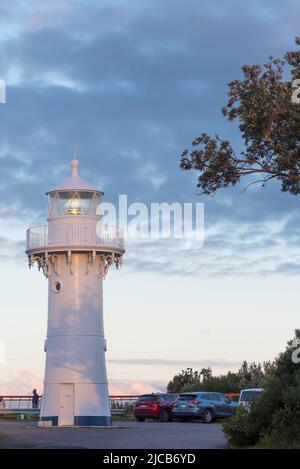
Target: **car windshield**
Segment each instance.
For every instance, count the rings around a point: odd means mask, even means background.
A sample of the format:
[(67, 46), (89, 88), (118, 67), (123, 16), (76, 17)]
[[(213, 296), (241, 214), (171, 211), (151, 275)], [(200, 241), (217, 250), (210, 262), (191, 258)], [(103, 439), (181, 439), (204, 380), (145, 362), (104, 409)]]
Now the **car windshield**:
[(155, 396), (149, 395), (144, 396), (139, 397), (139, 399), (137, 400), (142, 401), (153, 402), (157, 400), (157, 397)]
[(186, 401), (188, 401), (192, 400), (190, 401), (197, 399), (197, 395), (185, 394), (187, 395), (181, 395), (179, 396), (179, 400), (184, 401), (182, 400)]
[(245, 402), (255, 401), (258, 400), (261, 395), (262, 391), (260, 390), (250, 390), (246, 391), (242, 391), (240, 399), (240, 401)]

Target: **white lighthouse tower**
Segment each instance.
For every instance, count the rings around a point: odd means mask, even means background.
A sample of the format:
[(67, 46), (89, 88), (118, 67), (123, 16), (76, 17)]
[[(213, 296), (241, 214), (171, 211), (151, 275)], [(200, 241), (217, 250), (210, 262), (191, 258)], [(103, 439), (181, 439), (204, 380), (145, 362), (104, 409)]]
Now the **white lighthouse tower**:
[(48, 207), (48, 224), (27, 229), (27, 253), (30, 267), (36, 262), (48, 280), (48, 318), (47, 337), (45, 344), (46, 359), (44, 385), (40, 420), (51, 422), (53, 426), (94, 426), (111, 425), (111, 420), (105, 359), (106, 344), (103, 325), (103, 280), (110, 265), (114, 264), (118, 269), (125, 251), (123, 234), (118, 227), (102, 226), (98, 208), (104, 193), (93, 187), (80, 177), (78, 173), (79, 162), (75, 157), (71, 163), (72, 174), (65, 182), (47, 192), (49, 200)]

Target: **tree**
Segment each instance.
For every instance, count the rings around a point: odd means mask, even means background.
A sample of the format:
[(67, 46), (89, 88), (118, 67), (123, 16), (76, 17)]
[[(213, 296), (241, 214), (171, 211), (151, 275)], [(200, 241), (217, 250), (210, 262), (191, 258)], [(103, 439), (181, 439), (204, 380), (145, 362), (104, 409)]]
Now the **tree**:
[[(247, 187), (252, 184), (260, 182), (263, 186), (272, 179), (278, 179), (281, 183), (281, 189), (295, 195), (300, 193), (300, 104), (292, 102), (293, 86), (292, 81), (300, 78), (300, 50), (285, 53), (284, 58), (276, 58), (270, 57), (268, 62), (262, 66), (258, 65), (246, 65), (242, 68), (243, 74), (243, 80), (235, 80), (229, 83), (228, 100), (227, 105), (222, 108), (223, 115), (230, 121), (238, 121), (245, 147), (244, 151), (237, 155), (229, 141), (221, 139), (217, 134), (213, 137), (206, 133), (202, 134), (192, 142), (193, 150), (183, 150), (180, 167), (185, 170), (195, 169), (199, 173), (198, 184), (204, 194), (212, 194), (222, 187), (233, 186), (240, 181), (242, 177), (250, 176)], [(290, 72), (292, 80), (284, 80), (283, 77), (286, 71)], [(300, 38), (296, 38), (296, 46), (300, 47)]]
[(223, 375), (213, 376), (211, 368), (203, 368), (199, 371), (195, 371), (191, 368), (188, 368), (175, 375), (169, 383), (167, 387), (168, 392), (176, 392), (174, 393), (185, 392), (208, 391), (226, 393), (238, 393), (242, 389), (246, 388), (263, 387), (266, 380), (272, 370), (273, 366), (269, 361), (262, 364), (253, 362), (249, 364), (244, 360), (240, 369), (236, 373), (230, 371)]
[[(192, 392), (207, 391), (225, 393), (238, 393), (240, 389), (239, 384), (239, 378), (238, 373), (229, 372), (225, 375), (213, 376), (211, 370), (209, 375), (207, 373), (205, 367), (200, 373), (201, 376), (203, 376), (200, 383), (195, 383), (191, 385), (184, 385), (181, 391), (184, 392)], [(202, 371), (205, 370), (203, 375)]]
[(244, 361), (238, 373), (239, 379), (239, 383), (240, 389), (251, 388), (263, 388), (265, 380), (271, 365), (268, 361), (262, 365), (260, 363), (256, 364), (255, 362), (248, 364), (247, 361)]
[(208, 368), (202, 368), (201, 372), (200, 370), (200, 375), (202, 378), (202, 383), (205, 383), (210, 381), (212, 377), (212, 370), (209, 366)]
[(188, 368), (185, 370), (181, 370), (181, 372), (175, 375), (172, 380), (168, 383), (167, 390), (169, 392), (177, 393), (180, 392), (186, 386), (198, 385), (201, 381), (201, 377), (199, 372), (195, 370), (194, 372), (192, 368)]

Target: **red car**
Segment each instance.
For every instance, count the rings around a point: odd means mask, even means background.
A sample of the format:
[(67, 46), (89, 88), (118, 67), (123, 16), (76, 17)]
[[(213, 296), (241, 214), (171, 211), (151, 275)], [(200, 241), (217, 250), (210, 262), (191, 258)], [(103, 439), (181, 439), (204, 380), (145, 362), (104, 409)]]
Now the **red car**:
[(168, 393), (154, 393), (152, 394), (147, 394), (140, 396), (134, 405), (134, 415), (137, 421), (142, 422), (147, 418), (157, 419), (162, 422), (166, 422), (172, 420), (172, 412), (173, 406), (178, 396), (179, 395)]

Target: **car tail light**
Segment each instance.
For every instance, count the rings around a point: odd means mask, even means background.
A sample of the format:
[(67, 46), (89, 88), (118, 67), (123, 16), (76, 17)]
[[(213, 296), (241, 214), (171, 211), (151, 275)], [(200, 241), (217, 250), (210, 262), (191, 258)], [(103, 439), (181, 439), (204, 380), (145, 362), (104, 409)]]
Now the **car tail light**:
[(189, 403), (194, 404), (201, 404), (201, 401), (194, 400), (196, 401), (192, 401)]

